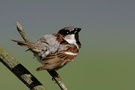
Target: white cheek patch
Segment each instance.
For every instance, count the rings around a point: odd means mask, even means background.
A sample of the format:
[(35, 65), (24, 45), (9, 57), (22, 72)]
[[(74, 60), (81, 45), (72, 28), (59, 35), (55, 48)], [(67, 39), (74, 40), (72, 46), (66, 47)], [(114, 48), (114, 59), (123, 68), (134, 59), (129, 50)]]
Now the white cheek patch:
[(75, 39), (75, 35), (73, 34), (65, 36), (65, 38), (64, 38), (69, 44), (73, 44), (77, 46), (77, 48), (79, 48), (77, 44)]
[(75, 37), (73, 34), (71, 35), (69, 35), (65, 36), (65, 39), (68, 43), (73, 44), (76, 42)]
[(76, 56), (78, 53), (66, 52), (65, 53), (65, 54), (70, 55)]

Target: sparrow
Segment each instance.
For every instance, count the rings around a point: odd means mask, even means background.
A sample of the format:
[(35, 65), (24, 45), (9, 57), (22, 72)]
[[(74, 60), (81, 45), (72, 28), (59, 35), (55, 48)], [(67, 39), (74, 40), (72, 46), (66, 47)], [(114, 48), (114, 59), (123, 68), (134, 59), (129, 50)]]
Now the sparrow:
[(34, 55), (38, 60), (39, 61), (44, 65), (36, 69), (37, 71), (46, 70), (51, 70), (49, 71), (57, 70), (61, 68), (70, 62), (74, 60), (74, 58), (78, 55), (79, 51), (80, 47), (81, 49), (81, 44), (79, 40), (79, 33), (81, 30), (81, 28), (75, 27), (65, 27), (61, 29), (57, 32), (58, 33), (44, 35), (35, 42), (27, 42), (16, 40), (11, 40), (17, 43), (18, 45), (22, 46), (26, 46)]

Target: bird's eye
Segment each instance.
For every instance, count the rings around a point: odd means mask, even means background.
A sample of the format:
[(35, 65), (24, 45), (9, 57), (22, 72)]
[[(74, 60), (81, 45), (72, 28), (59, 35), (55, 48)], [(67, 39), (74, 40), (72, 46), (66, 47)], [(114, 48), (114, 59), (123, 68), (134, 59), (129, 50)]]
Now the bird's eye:
[(64, 35), (66, 35), (70, 33), (70, 31), (68, 30), (63, 29), (61, 30), (57, 33)]
[(71, 32), (68, 31), (65, 33), (69, 34)]

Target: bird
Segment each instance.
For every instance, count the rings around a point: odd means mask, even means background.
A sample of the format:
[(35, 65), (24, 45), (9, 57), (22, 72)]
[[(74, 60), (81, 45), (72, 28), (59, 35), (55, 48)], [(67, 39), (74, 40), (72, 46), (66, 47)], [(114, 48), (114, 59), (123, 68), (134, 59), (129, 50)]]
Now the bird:
[(43, 65), (37, 68), (36, 71), (40, 71), (45, 70), (54, 71), (58, 70), (70, 62), (73, 61), (78, 54), (81, 47), (81, 42), (79, 40), (79, 33), (81, 30), (82, 29), (78, 27), (74, 27), (70, 26), (69, 27), (65, 27), (61, 29), (56, 33), (43, 35), (43, 36), (39, 38), (36, 42), (28, 42), (16, 40), (11, 40), (17, 43), (18, 45), (27, 47), (29, 49), (26, 51), (30, 51), (33, 52), (34, 56), (35, 57), (39, 60), (38, 61), (42, 63)]

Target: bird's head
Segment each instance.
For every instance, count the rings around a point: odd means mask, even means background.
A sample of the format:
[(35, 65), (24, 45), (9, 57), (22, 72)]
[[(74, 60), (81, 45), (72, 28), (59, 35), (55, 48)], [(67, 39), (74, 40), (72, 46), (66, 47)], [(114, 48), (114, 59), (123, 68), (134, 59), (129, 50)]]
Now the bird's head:
[(79, 40), (79, 33), (81, 29), (82, 28), (74, 27), (66, 27), (62, 28), (61, 30), (59, 30), (58, 34), (62, 35), (65, 40), (70, 44), (74, 44), (75, 45), (79, 48), (81, 47), (81, 44)]

